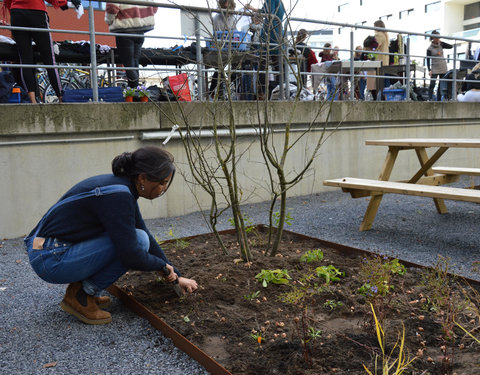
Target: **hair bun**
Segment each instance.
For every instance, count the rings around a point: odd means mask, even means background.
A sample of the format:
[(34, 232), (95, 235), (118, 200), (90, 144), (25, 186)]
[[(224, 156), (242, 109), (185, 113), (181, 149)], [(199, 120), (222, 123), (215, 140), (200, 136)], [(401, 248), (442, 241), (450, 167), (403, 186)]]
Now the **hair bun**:
[(119, 176), (127, 176), (131, 173), (129, 173), (132, 169), (133, 164), (133, 160), (132, 153), (130, 152), (124, 152), (113, 159), (112, 164), (112, 171), (114, 175)]

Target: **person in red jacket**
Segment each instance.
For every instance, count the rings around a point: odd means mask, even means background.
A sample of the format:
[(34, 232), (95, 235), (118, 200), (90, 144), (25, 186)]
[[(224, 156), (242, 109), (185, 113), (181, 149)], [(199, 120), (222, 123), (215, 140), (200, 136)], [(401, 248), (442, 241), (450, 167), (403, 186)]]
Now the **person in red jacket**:
[[(4, 0), (2, 12), (3, 16), (6, 17), (6, 10), (10, 11), (11, 22), (11, 26), (49, 29), (49, 18), (44, 0)], [(56, 65), (51, 34), (47, 32), (16, 30), (12, 30), (12, 36), (16, 43), (19, 57), (21, 64), (27, 64), (31, 65), (35, 63), (32, 41), (34, 41), (40, 54), (43, 64), (48, 65)], [(29, 99), (31, 103), (36, 103), (35, 94), (37, 85), (34, 68), (22, 68), (20, 72), (22, 86), (26, 89)], [(47, 71), (50, 82), (60, 102), (62, 102), (62, 89), (60, 80), (57, 69), (50, 67)], [(67, 0), (45, 0), (49, 3), (56, 9), (60, 8), (64, 10), (68, 9)], [(74, 5), (80, 4), (80, 0), (73, 0)]]

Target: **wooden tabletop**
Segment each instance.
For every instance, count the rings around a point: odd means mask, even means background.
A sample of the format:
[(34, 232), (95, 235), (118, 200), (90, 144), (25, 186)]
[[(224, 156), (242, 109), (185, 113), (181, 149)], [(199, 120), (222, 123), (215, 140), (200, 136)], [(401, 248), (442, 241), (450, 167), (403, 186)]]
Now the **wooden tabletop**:
[(480, 139), (452, 138), (408, 138), (404, 139), (394, 139), (372, 140), (367, 140), (365, 145), (397, 146), (400, 147), (448, 147), (471, 148), (480, 148)]

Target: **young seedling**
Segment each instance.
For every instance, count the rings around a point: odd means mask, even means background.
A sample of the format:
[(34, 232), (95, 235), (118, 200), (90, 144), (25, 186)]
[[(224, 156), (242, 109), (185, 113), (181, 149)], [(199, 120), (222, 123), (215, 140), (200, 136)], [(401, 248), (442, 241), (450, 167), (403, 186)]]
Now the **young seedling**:
[(330, 300), (326, 300), (326, 302), (322, 305), (326, 308), (330, 308), (328, 309), (333, 310), (338, 307), (343, 306), (343, 303), (340, 301)]
[[(278, 227), (280, 218), (280, 212), (274, 212), (272, 216), (273, 216), (273, 222), (274, 226)], [(290, 213), (290, 212), (287, 211), (285, 215), (285, 224), (291, 226), (293, 220), (294, 220)]]
[(300, 258), (301, 263), (302, 262), (309, 263), (323, 260), (324, 255), (322, 250), (320, 249), (316, 249), (312, 250), (309, 250), (303, 254)]
[(315, 271), (318, 277), (322, 277), (326, 279), (325, 283), (330, 285), (330, 282), (339, 281), (340, 277), (344, 277), (345, 273), (340, 271), (335, 267), (332, 265), (328, 265), (330, 266), (321, 266), (316, 268)]
[(286, 269), (283, 270), (277, 269), (275, 270), (263, 270), (255, 276), (256, 280), (262, 283), (262, 287), (267, 287), (269, 283), (278, 284), (288, 284), (291, 279)]
[(260, 291), (256, 291), (244, 296), (244, 300), (245, 299), (249, 301), (252, 301), (258, 298), (260, 294)]

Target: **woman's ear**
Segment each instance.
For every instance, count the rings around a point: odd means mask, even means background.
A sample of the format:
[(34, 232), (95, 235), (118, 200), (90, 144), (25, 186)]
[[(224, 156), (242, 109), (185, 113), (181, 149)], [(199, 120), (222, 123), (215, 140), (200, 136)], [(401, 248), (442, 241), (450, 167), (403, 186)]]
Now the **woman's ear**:
[(137, 178), (137, 181), (139, 185), (144, 185), (147, 179), (144, 173), (140, 174), (139, 174)]

